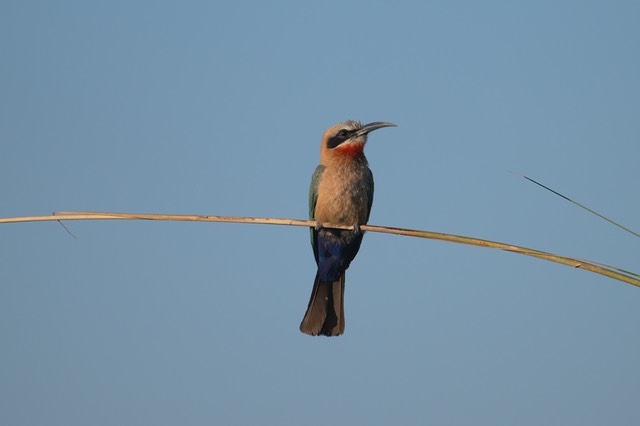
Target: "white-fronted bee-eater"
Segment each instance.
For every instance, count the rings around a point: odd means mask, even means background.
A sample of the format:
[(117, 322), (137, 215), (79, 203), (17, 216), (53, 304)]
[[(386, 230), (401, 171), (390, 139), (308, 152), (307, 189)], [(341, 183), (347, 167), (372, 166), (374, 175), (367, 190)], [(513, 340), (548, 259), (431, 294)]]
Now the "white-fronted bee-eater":
[[(345, 327), (344, 304), (345, 272), (358, 252), (364, 235), (358, 227), (368, 222), (373, 200), (374, 188), (373, 176), (364, 153), (364, 149), (369, 132), (385, 127), (395, 127), (395, 123), (375, 122), (364, 125), (356, 121), (346, 121), (330, 127), (322, 136), (320, 162), (313, 174), (309, 194), (309, 217), (319, 225), (311, 229), (311, 242), (318, 269), (308, 307), (299, 329), (305, 334), (335, 336), (343, 334)], [(344, 230), (322, 227), (323, 224), (345, 225), (352, 226), (354, 230)]]

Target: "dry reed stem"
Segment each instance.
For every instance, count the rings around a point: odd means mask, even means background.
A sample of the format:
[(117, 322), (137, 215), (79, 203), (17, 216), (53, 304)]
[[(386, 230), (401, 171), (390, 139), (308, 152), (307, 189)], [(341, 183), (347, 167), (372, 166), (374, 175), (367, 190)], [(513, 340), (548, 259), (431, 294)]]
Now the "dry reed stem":
[[(640, 275), (611, 266), (527, 248), (493, 241), (449, 234), (399, 228), (369, 225), (362, 225), (361, 229), (365, 231), (394, 234), (445, 241), (456, 243), (497, 249), (534, 257), (562, 264), (596, 273), (640, 287)], [(316, 226), (316, 221), (288, 219), (226, 216), (150, 214), (103, 212), (88, 212), (74, 211), (72, 212), (53, 212), (51, 216), (40, 216), (5, 218), (0, 218), (0, 223), (10, 223), (46, 221), (81, 220), (154, 220), (239, 223), (280, 225), (311, 227)], [(327, 224), (321, 224), (326, 228), (353, 229), (349, 226)]]

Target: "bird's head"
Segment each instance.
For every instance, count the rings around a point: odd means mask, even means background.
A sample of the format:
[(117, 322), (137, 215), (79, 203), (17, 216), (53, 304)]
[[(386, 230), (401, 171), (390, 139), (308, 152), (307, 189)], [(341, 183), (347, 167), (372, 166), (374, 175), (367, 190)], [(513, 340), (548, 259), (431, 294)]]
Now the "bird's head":
[(396, 125), (388, 122), (374, 122), (363, 125), (357, 121), (349, 120), (344, 122), (336, 124), (325, 131), (322, 140), (321, 152), (323, 156), (327, 155), (332, 157), (339, 156), (353, 157), (362, 155), (367, 139), (368, 134), (373, 131), (385, 127), (396, 127)]

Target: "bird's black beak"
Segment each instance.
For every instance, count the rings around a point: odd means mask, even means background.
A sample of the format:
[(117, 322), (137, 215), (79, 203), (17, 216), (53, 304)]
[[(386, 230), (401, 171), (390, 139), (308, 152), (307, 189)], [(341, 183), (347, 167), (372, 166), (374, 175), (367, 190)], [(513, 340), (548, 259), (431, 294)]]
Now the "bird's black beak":
[(386, 122), (373, 122), (365, 125), (360, 129), (356, 131), (353, 135), (355, 137), (366, 135), (371, 132), (378, 129), (386, 127), (397, 127), (397, 125), (392, 123)]

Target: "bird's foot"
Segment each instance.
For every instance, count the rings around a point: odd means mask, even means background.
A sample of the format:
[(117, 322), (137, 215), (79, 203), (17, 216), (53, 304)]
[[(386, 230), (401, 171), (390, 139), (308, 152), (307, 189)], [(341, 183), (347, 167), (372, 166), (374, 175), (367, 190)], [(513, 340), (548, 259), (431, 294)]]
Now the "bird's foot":
[(314, 228), (316, 232), (320, 231), (323, 227), (321, 223), (318, 221), (316, 221), (316, 224)]
[(362, 232), (359, 224), (355, 224), (353, 227), (353, 231), (356, 236)]

